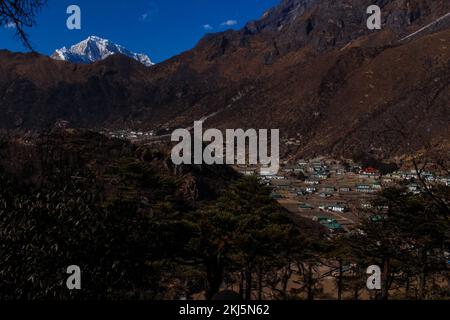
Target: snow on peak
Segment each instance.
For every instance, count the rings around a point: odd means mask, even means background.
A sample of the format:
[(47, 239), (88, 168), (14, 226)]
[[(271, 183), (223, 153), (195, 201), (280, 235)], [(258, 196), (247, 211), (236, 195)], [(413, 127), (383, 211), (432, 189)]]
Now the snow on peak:
[(144, 54), (140, 54), (132, 52), (120, 45), (115, 44), (109, 40), (95, 36), (91, 36), (77, 44), (74, 45), (69, 48), (64, 47), (55, 51), (51, 57), (56, 60), (68, 61), (74, 63), (90, 63), (102, 60), (114, 54), (120, 53), (129, 57), (139, 62), (148, 67), (154, 65), (154, 64), (148, 56)]

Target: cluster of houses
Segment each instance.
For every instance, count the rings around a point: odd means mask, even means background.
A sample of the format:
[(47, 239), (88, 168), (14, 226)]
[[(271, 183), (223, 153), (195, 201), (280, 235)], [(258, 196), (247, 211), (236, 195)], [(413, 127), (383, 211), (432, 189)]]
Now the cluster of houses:
[[(341, 193), (354, 192), (365, 194), (372, 194), (380, 191), (386, 185), (400, 182), (404, 182), (408, 183), (407, 188), (414, 193), (419, 193), (421, 189), (418, 183), (415, 182), (419, 179), (418, 174), (414, 170), (408, 171), (398, 171), (391, 174), (383, 175), (377, 169), (370, 167), (366, 168), (362, 168), (358, 165), (344, 166), (338, 163), (328, 164), (321, 160), (311, 161), (301, 160), (295, 165), (287, 165), (283, 167), (278, 175), (261, 176), (261, 182), (269, 186), (273, 181), (277, 181), (276, 185), (281, 188), (289, 188), (291, 184), (292, 176), (300, 174), (307, 177), (303, 182), (305, 186), (301, 195), (318, 193), (322, 198), (327, 198), (337, 191)], [(321, 186), (322, 181), (329, 179), (332, 175), (337, 176), (348, 174), (349, 173), (354, 174), (357, 172), (358, 177), (365, 182), (350, 186)], [(440, 177), (430, 172), (423, 172), (419, 177), (424, 181), (430, 183), (441, 183), (448, 186), (450, 185), (450, 177)], [(257, 175), (259, 169), (244, 167), (239, 170), (243, 175)]]
[[(417, 181), (419, 178), (419, 176), (415, 169), (410, 171), (398, 171), (391, 174), (384, 175), (382, 179), (386, 181), (400, 181)], [(420, 177), (424, 182), (429, 183), (439, 183), (450, 187), (450, 177), (446, 176), (439, 176), (431, 172), (424, 171), (420, 173)]]
[[(349, 211), (349, 209), (345, 204), (341, 204), (337, 203), (338, 204), (329, 204), (319, 205), (318, 209), (322, 211), (326, 211), (340, 213), (344, 213), (348, 211)], [(316, 208), (312, 205), (307, 203), (300, 203), (298, 207), (301, 210), (313, 210)]]
[(123, 129), (125, 130), (109, 131), (102, 131), (101, 133), (111, 137), (114, 138), (125, 140), (143, 140), (154, 137), (155, 133), (152, 131), (145, 132), (141, 131), (127, 130)]
[(315, 217), (313, 220), (320, 223), (320, 224), (324, 226), (332, 232), (342, 232), (343, 230), (343, 226), (335, 219), (330, 218), (326, 217)]
[(320, 181), (305, 181), (306, 188), (305, 186), (305, 191), (310, 194), (315, 193), (319, 193), (320, 197), (326, 198), (331, 197), (337, 190), (341, 193), (348, 193), (354, 191), (360, 193), (376, 193), (382, 189), (382, 184), (380, 183), (362, 184), (358, 184), (352, 187), (350, 186), (340, 186), (342, 187), (326, 186), (320, 187)]
[[(288, 202), (298, 200), (298, 211), (304, 212), (305, 216), (312, 217), (333, 232), (343, 230), (343, 225), (334, 219), (325, 216), (335, 215), (336, 219), (341, 220), (338, 214), (343, 214), (342, 221), (346, 226), (348, 221), (352, 221), (353, 201), (358, 200), (360, 209), (372, 209), (371, 195), (381, 191), (383, 187), (399, 183), (404, 184), (411, 193), (418, 193), (422, 191), (421, 182), (442, 183), (448, 186), (450, 181), (449, 177), (441, 177), (430, 172), (421, 173), (420, 178), (415, 171), (400, 171), (384, 175), (378, 170), (372, 167), (365, 168), (350, 162), (344, 164), (338, 161), (319, 159), (310, 161), (300, 160), (294, 165), (284, 163), (278, 174), (270, 176), (260, 176), (261, 183), (271, 186), (273, 191), (272, 198), (276, 200), (281, 200), (286, 197)], [(255, 167), (242, 166), (237, 169), (244, 175), (259, 175), (259, 170)], [(325, 217), (319, 216), (321, 211)]]

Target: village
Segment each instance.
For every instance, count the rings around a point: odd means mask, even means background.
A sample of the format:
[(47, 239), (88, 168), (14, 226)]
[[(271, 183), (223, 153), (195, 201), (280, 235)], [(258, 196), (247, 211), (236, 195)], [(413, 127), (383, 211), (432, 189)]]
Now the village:
[(106, 136), (119, 139), (126, 140), (133, 142), (140, 142), (140, 143), (144, 142), (148, 140), (152, 140), (155, 136), (155, 132), (153, 131), (144, 131), (127, 129), (117, 130), (113, 130), (103, 129), (98, 132)]
[(372, 167), (363, 168), (362, 166), (349, 161), (332, 160), (322, 157), (317, 159), (307, 160), (299, 160), (294, 165), (285, 163), (277, 175), (259, 175), (259, 170), (252, 166), (241, 166), (235, 167), (239, 172), (246, 176), (258, 175), (261, 183), (271, 187), (272, 191), (271, 196), (292, 213), (319, 222), (333, 233), (349, 232), (353, 230), (362, 217), (372, 206), (371, 202), (375, 197), (377, 193), (387, 187), (399, 184), (406, 186), (408, 191), (415, 194), (421, 193), (422, 189), (420, 181), (424, 181), (430, 185), (439, 184), (450, 185), (450, 177), (440, 176), (431, 172), (422, 172), (419, 177), (415, 170), (399, 171), (384, 175), (379, 171)]
[[(246, 176), (258, 176), (261, 183), (270, 187), (272, 191), (271, 196), (291, 213), (319, 222), (333, 233), (351, 232), (372, 207), (372, 201), (380, 191), (387, 187), (400, 184), (405, 186), (410, 193), (417, 194), (422, 193), (422, 186), (424, 182), (431, 187), (436, 184), (450, 185), (450, 177), (427, 171), (420, 172), (420, 180), (416, 170), (402, 170), (384, 174), (372, 167), (365, 167), (348, 159), (344, 160), (339, 160), (322, 157), (307, 160), (302, 159), (292, 163), (282, 161), (279, 172), (275, 175), (267, 172), (259, 166), (250, 164), (234, 166), (235, 170)], [(104, 135), (141, 144), (155, 144), (168, 139), (169, 135), (160, 133), (136, 131), (127, 129), (114, 131), (106, 130), (101, 131)], [(294, 139), (289, 139), (290, 144), (295, 144), (299, 141)]]

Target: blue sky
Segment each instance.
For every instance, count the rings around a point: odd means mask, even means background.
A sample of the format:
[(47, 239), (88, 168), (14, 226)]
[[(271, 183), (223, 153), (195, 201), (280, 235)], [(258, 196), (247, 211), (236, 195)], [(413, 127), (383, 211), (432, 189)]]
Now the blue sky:
[[(219, 32), (230, 28), (239, 29), (247, 22), (258, 18), (268, 9), (276, 5), (280, 0), (112, 0), (48, 0), (47, 6), (43, 8), (37, 19), (38, 24), (35, 28), (28, 30), (34, 50), (49, 55), (56, 49), (65, 46), (70, 46), (86, 38), (90, 35), (95, 35), (109, 39), (116, 43), (123, 45), (132, 51), (148, 54), (154, 62), (160, 62), (193, 47), (206, 33)], [(15, 37), (13, 28), (2, 26), (0, 30), (0, 49), (8, 49), (12, 51), (27, 51)], [(73, 4), (80, 6), (82, 15), (82, 30), (68, 30), (66, 26), (67, 15), (66, 11), (67, 7)]]

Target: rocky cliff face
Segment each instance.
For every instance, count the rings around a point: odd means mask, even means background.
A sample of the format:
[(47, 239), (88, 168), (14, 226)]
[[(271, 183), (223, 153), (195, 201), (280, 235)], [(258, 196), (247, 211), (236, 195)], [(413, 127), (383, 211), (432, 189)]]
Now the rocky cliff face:
[[(0, 52), (0, 110), (4, 116), (0, 120), (0, 126), (12, 128), (43, 128), (62, 118), (70, 121), (72, 126), (91, 127), (106, 126), (110, 127), (169, 128), (192, 126), (192, 121), (207, 118), (205, 126), (224, 128), (280, 128), (283, 137), (296, 139), (300, 144), (288, 154), (348, 154), (360, 149), (388, 157), (426, 148), (444, 150), (449, 146), (450, 56), (450, 29), (449, 22), (450, 2), (443, 0), (345, 0), (341, 1), (309, 0), (285, 0), (277, 7), (267, 12), (260, 20), (248, 23), (242, 30), (208, 35), (193, 49), (149, 69), (124, 57), (116, 56), (88, 66), (80, 66), (33, 55), (25, 55)], [(366, 28), (366, 10), (369, 4), (377, 4), (382, 8), (383, 30), (371, 31)]]

